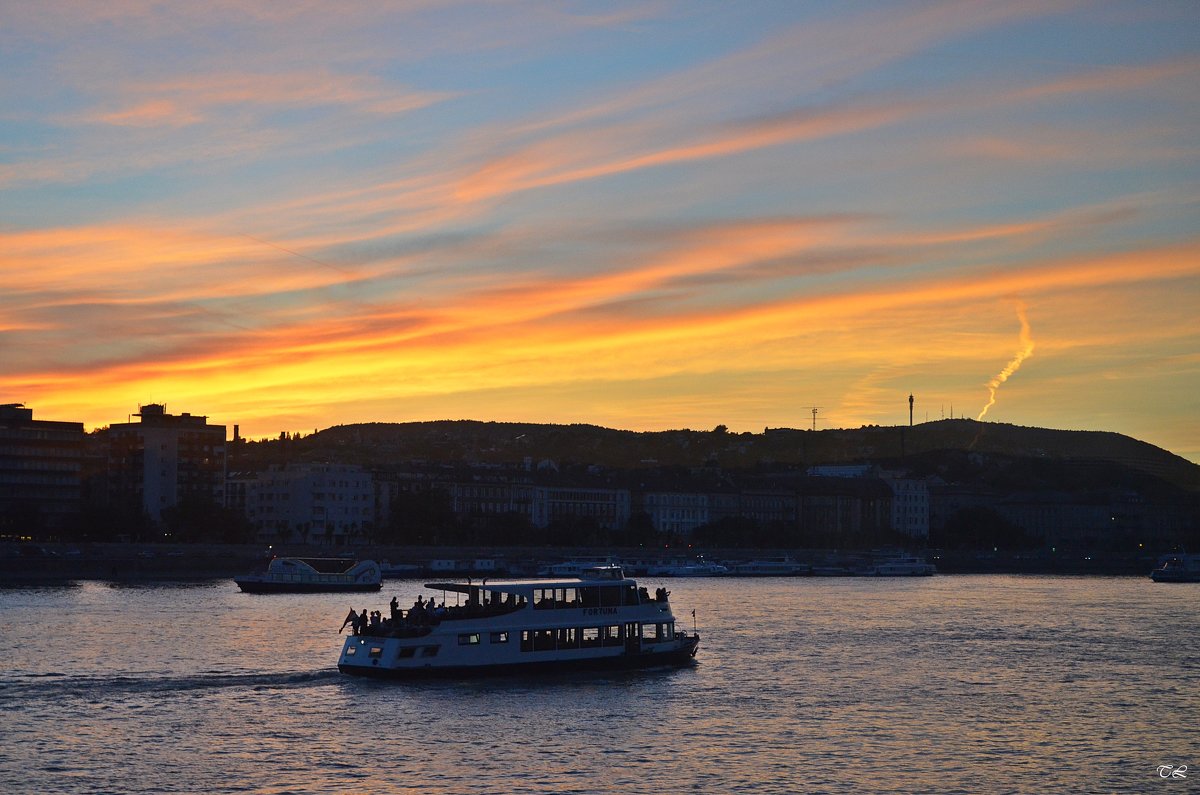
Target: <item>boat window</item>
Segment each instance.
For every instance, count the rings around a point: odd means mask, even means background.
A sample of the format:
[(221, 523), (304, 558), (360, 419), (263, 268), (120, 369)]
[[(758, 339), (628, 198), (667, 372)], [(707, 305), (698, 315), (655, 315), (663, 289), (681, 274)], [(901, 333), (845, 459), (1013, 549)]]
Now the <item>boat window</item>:
[(613, 607), (620, 606), (622, 602), (621, 595), (621, 588), (618, 586), (604, 586), (599, 588), (600, 592), (600, 605), (604, 607)]
[(520, 648), (522, 652), (533, 651), (533, 633), (528, 630), (522, 630), (521, 635), (521, 641)]
[(550, 629), (538, 630), (534, 631), (534, 651), (552, 651), (556, 649), (555, 636), (555, 631)]
[(494, 632), (490, 633), (490, 643), (507, 643), (509, 639), (509, 634), (506, 630), (502, 632)]
[(581, 646), (584, 648), (590, 648), (602, 646), (601, 628), (597, 627), (586, 627), (581, 630)]
[(458, 635), (458, 641), (459, 645), (476, 645), (480, 644), (480, 633), (465, 633)]
[(604, 627), (603, 646), (618, 646), (623, 645), (624, 640), (622, 634), (621, 628), (618, 624)]
[(642, 625), (642, 636), (643, 642), (648, 643), (664, 642), (671, 638), (671, 634), (667, 623), (648, 623)]
[(421, 647), (421, 657), (433, 657), (437, 655), (441, 645), (430, 645)]
[(514, 608), (524, 605), (524, 599), (522, 596), (519, 600), (517, 595), (513, 593), (505, 593), (497, 591), (492, 594), (491, 603), (494, 606), (503, 606), (509, 608)]
[(579, 588), (581, 601), (581, 606), (585, 608), (592, 608), (600, 606), (599, 588), (594, 586)]
[(544, 588), (534, 589), (534, 603), (535, 609), (550, 609), (577, 608), (581, 606), (579, 589), (563, 587), (561, 588)]
[(414, 657), (417, 648), (413, 646), (400, 647), (397, 657), (400, 659), (405, 659)]
[(345, 656), (354, 656), (357, 652), (357, 646), (352, 645), (345, 649)]
[(579, 632), (577, 628), (560, 628), (557, 632), (557, 649), (575, 649), (580, 648)]
[(633, 606), (639, 604), (637, 586), (634, 584), (630, 584), (624, 588), (624, 604), (626, 605)]
[(371, 646), (369, 652), (369, 657), (373, 659), (381, 657), (383, 649), (382, 646)]

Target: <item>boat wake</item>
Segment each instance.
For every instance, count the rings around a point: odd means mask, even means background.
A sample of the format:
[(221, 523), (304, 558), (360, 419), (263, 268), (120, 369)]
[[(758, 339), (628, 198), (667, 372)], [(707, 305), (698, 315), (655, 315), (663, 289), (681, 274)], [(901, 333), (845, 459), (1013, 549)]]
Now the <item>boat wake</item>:
[(166, 676), (150, 673), (135, 673), (113, 676), (89, 676), (56, 672), (10, 675), (0, 679), (0, 703), (32, 699), (59, 698), (77, 698), (94, 700), (138, 694), (169, 693), (222, 689), (243, 689), (261, 691), (319, 686), (339, 680), (339, 673), (335, 670), (268, 673), (236, 673), (208, 671), (192, 675)]

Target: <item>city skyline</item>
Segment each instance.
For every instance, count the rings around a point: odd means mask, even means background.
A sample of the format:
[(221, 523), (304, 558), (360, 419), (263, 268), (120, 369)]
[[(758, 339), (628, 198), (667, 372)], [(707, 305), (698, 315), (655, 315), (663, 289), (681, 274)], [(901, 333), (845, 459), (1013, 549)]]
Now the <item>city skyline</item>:
[(149, 403), (208, 417), (253, 439), (350, 423), (453, 419), (592, 424), (623, 429), (808, 427), (818, 405), (820, 428), (907, 424), (910, 393), (916, 422), (957, 415), (1019, 425), (1122, 432), (1200, 463), (1200, 213), (1197, 208), (1200, 6), (1170, 3), (811, 3), (411, 4), (167, 5), (131, 1), (93, 6), (51, 2), (6, 10), (0, 73), (0, 403), (23, 402), (40, 418), (107, 426)]

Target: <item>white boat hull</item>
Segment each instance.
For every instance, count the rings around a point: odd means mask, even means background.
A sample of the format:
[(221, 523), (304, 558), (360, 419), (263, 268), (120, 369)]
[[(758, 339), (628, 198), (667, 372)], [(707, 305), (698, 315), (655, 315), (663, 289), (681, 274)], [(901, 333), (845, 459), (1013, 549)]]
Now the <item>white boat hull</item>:
[[(690, 635), (669, 644), (659, 644), (664, 648), (646, 649), (631, 653), (624, 648), (606, 649), (600, 654), (580, 655), (577, 651), (548, 653), (543, 658), (496, 662), (417, 662), (409, 665), (385, 664), (383, 659), (387, 651), (396, 652), (377, 638), (355, 637), (348, 639), (347, 646), (358, 645), (362, 654), (367, 654), (367, 664), (346, 660), (346, 647), (337, 668), (343, 673), (374, 678), (413, 679), (443, 677), (451, 678), (532, 674), (579, 671), (611, 671), (684, 666), (693, 664), (699, 642), (699, 635)], [(369, 657), (370, 649), (378, 647), (385, 649), (375, 659)]]

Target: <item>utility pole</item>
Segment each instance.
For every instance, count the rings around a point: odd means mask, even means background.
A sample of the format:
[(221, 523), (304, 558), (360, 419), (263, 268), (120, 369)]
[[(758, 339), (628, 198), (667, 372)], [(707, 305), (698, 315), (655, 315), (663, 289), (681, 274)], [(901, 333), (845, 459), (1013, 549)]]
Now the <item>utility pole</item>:
[(912, 393), (908, 397), (909, 408), (910, 412), (910, 428), (913, 424), (913, 415), (914, 397)]

